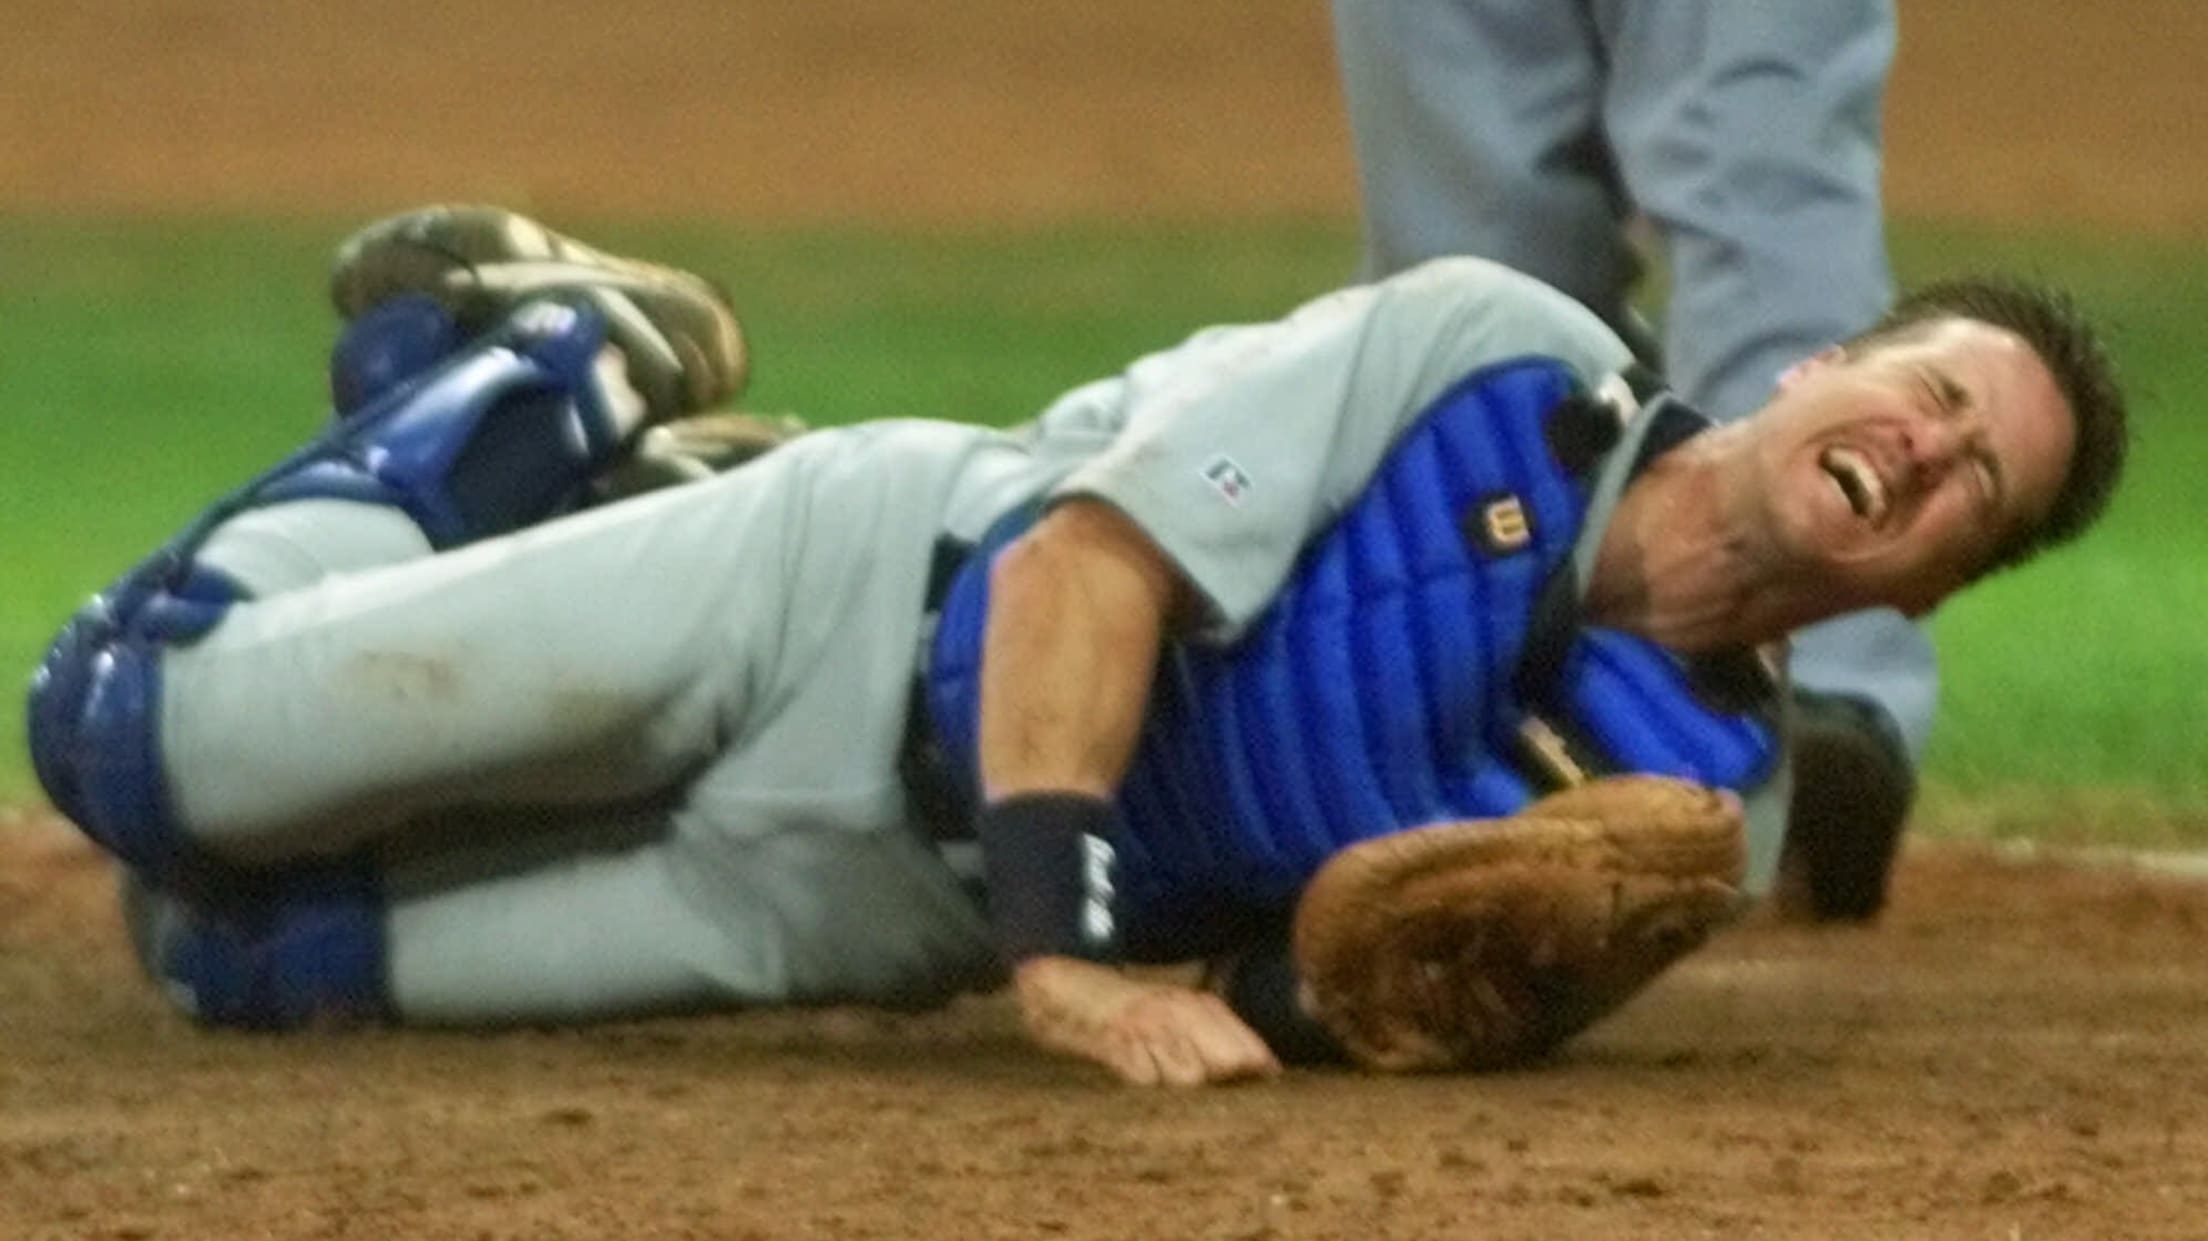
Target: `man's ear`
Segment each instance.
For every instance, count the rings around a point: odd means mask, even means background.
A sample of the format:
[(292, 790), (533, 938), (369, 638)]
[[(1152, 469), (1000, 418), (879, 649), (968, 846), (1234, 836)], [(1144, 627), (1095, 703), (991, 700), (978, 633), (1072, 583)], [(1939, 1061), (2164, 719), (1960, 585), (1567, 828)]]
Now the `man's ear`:
[(1845, 346), (1833, 344), (1787, 367), (1779, 376), (1777, 386), (1782, 391), (1792, 387), (1814, 373), (1838, 363), (1847, 357)]

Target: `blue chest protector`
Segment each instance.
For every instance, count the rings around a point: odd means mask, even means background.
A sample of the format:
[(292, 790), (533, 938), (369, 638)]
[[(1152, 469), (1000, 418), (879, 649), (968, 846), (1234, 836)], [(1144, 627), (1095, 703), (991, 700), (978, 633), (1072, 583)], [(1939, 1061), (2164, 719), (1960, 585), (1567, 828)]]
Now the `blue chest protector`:
[[(1557, 783), (1525, 758), (1528, 718), (1589, 772), (1653, 771), (1740, 789), (1761, 781), (1777, 752), (1773, 730), (1755, 715), (1712, 709), (1694, 692), (1687, 667), (1649, 642), (1613, 631), (1578, 629), (1568, 561), (1588, 508), (1591, 480), (1559, 463), (1549, 432), (1550, 415), (1576, 394), (1570, 372), (1544, 359), (1490, 366), (1462, 380), (1406, 431), (1355, 504), (1306, 548), (1281, 592), (1243, 636), (1228, 646), (1176, 640), (1164, 649), (1136, 755), (1122, 784), (1113, 900), (1119, 952), (1131, 959), (1183, 959), (1216, 950), (1281, 917), (1322, 862), (1347, 844), (1430, 822), (1511, 814)], [(938, 743), (969, 791), (975, 785), (980, 658), (992, 555), (1033, 523), (1033, 508), (1002, 521), (967, 560), (945, 596), (924, 687)]]

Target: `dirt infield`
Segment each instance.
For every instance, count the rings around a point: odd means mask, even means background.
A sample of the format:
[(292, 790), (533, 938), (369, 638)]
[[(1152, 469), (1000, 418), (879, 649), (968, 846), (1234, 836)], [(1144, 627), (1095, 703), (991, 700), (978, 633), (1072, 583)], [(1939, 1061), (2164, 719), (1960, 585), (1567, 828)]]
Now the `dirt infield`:
[(920, 1018), (843, 1011), (695, 1019), (488, 1037), (387, 1033), (264, 1038), (195, 1032), (142, 985), (119, 939), (104, 865), (49, 823), (0, 832), (0, 1237), (25, 1238), (407, 1237), (428, 1241), (530, 1238), (1196, 1237), (1240, 1241), (1305, 1238), (2199, 1238), (2208, 1211), (2208, 890), (2116, 872), (2010, 866), (1956, 845), (1917, 851), (1903, 870), (1895, 915), (1873, 932), (1744, 928), (1721, 940), (1548, 1067), (1496, 1077), (1385, 1080), (1307, 1072), (1270, 1085), (1185, 1095), (1127, 1090), (1025, 1048), (1002, 1000), (984, 998)]
[[(1913, 851), (1890, 919), (1872, 932), (1744, 927), (1542, 1070), (1485, 1078), (1390, 1080), (1303, 1073), (1269, 1086), (1183, 1096), (1129, 1091), (1027, 1049), (1001, 999), (930, 1015), (776, 1014), (479, 1037), (381, 1033), (260, 1039), (194, 1032), (140, 981), (119, 938), (104, 866), (47, 818), (0, 813), (0, 1238), (1062, 1237), (1343, 1238), (2180, 1238), (2208, 1233), (2208, 890), (2114, 870), (2012, 865), (1962, 845)], [(1040, 0), (945, 7), (913, 0), (646, 0), (623, 6), (428, 0), (253, 6), (194, 0), (125, 5), (14, 0), (0, 67), (0, 206), (48, 210), (368, 213), (426, 198), (487, 197), (557, 212), (761, 220), (884, 219), (953, 227), (1075, 216), (1347, 213), (1355, 193), (1321, 5), (1249, 0)], [(2005, 0), (1995, 33), (1982, 0), (1904, 0), (1905, 46), (1889, 121), (1891, 201), (1915, 214), (2197, 231), (2208, 218), (2208, 99), (2194, 73), (2208, 42), (2208, 6), (2189, 0)]]
[[(310, 209), (348, 217), (424, 199), (486, 197), (548, 211), (774, 220), (887, 217), (960, 227), (1063, 216), (1351, 212), (1356, 193), (1323, 2), (1258, 0), (998, 0), (947, 7), (922, 0), (637, 0), (620, 8), (523, 0), (346, 0), (287, 6), (180, 0), (125, 5), (11, 0), (0, 62), (0, 204), (140, 211)], [(2208, 42), (2208, 7), (2191, 0), (2001, 0), (1903, 0), (1901, 49), (1888, 106), (1889, 198), (1899, 212), (1984, 219), (2038, 218), (2196, 233), (2208, 227), (2208, 97), (2197, 76)]]

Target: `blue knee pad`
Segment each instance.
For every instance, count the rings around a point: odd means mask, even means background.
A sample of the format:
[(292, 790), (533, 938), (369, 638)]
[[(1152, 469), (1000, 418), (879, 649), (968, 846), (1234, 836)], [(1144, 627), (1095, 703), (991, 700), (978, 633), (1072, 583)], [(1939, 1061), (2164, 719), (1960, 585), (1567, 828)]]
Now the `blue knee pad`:
[(454, 320), (435, 300), (423, 295), (409, 293), (376, 305), (349, 324), (333, 347), (329, 363), (331, 393), (336, 413), (341, 417), (353, 414), (428, 373), (458, 351), (464, 341)]
[(363, 860), (230, 878), (216, 888), (183, 895), (127, 877), (123, 910), (139, 960), (173, 1002), (203, 1024), (263, 1030), (291, 1029), (312, 1023), (369, 1021), (389, 1018), (383, 899), (374, 869)]
[(240, 512), (298, 499), (333, 498), (389, 505), (407, 513), (439, 550), (531, 525), (571, 506), (595, 471), (621, 443), (594, 369), (607, 329), (593, 307), (547, 300), (525, 305), (494, 330), (416, 379), (403, 379), (266, 473), (212, 506), (158, 553), (87, 604), (64, 627), (34, 678), (29, 705), (29, 737), (36, 773), (57, 807), (112, 853), (164, 882), (196, 857), (170, 806), (159, 743), (162, 652), (200, 639), (243, 594), (236, 584), (196, 564), (195, 557), (213, 531)]
[[(229, 512), (297, 499), (341, 499), (387, 505), (404, 511), (439, 550), (524, 528), (574, 507), (592, 476), (618, 451), (623, 440), (593, 366), (607, 339), (604, 316), (589, 304), (547, 300), (527, 303), (494, 329), (416, 378), (401, 378), (328, 429), (321, 437), (227, 501)], [(402, 318), (417, 312), (390, 302), (378, 309)]]
[(92, 599), (66, 624), (33, 677), (28, 700), (27, 734), (35, 772), (54, 805), (108, 851), (153, 875), (167, 876), (187, 866), (196, 854), (175, 819), (159, 753), (160, 655), (165, 646), (187, 644), (205, 634), (243, 593), (224, 576), (196, 566), (172, 551), (162, 552)]

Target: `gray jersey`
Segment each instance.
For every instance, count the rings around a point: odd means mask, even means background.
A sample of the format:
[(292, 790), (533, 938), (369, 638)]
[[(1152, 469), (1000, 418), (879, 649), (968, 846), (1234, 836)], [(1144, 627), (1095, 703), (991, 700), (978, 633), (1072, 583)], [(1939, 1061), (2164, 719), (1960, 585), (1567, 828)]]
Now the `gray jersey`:
[(1621, 343), (1584, 308), (1536, 281), (1483, 260), (1455, 259), (1436, 262), (1384, 282), (1345, 290), (1312, 302), (1278, 323), (1203, 332), (1178, 349), (1140, 360), (1122, 377), (1074, 391), (1046, 411), (1039, 426), (1044, 437), (1104, 430), (1110, 440), (1054, 489), (1054, 496), (1094, 496), (1126, 512), (1170, 556), (1210, 603), (1218, 636), (1229, 636), (1264, 608), (1304, 545), (1357, 497), (1400, 432), (1448, 388), (1473, 370), (1506, 359), (1535, 356), (1558, 359), (1592, 384), (1629, 360)]

